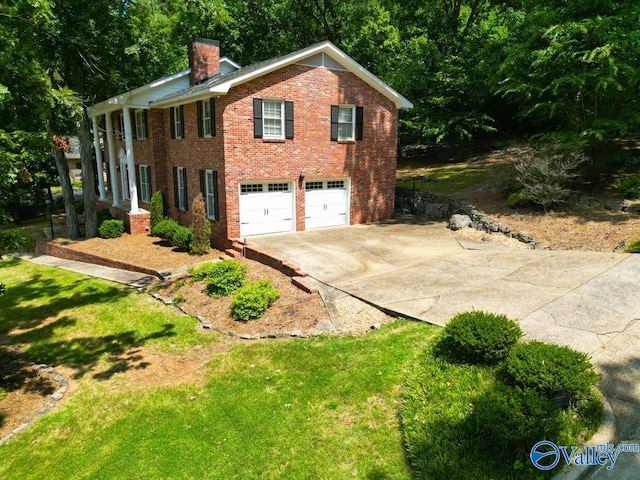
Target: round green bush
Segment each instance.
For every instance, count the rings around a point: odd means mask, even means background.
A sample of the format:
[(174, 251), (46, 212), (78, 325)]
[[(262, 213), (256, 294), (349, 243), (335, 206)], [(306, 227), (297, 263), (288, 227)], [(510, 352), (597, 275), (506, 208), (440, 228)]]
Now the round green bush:
[(628, 245), (625, 249), (626, 254), (627, 253), (640, 253), (640, 240), (636, 240)]
[(526, 193), (522, 192), (516, 192), (511, 194), (510, 194), (507, 200), (507, 206), (513, 209), (523, 208), (530, 207), (534, 205), (534, 203)]
[(508, 355), (509, 351), (522, 335), (522, 331), (517, 323), (503, 315), (493, 314), (480, 311), (462, 312), (452, 318), (448, 324), (443, 328), (442, 335), (436, 347), (436, 353), (443, 354), (456, 359), (473, 363), (480, 363), (493, 364), (502, 360)]
[(35, 241), (30, 237), (25, 235), (18, 230), (6, 230), (0, 232), (0, 254), (12, 251), (25, 251), (29, 252), (35, 250)]
[(124, 224), (123, 220), (111, 219), (113, 220), (104, 220), (100, 225), (98, 232), (100, 237), (107, 239), (120, 237), (124, 232)]
[(173, 232), (171, 240), (172, 245), (181, 250), (189, 250), (192, 236), (193, 234), (191, 228), (179, 225)]
[(210, 262), (204, 264), (191, 272), (195, 278), (203, 278), (207, 285), (206, 291), (209, 296), (223, 296), (228, 295), (244, 285), (246, 278), (247, 266), (243, 263), (237, 260), (233, 260), (229, 259), (214, 263)]
[(245, 321), (262, 317), (264, 313), (267, 309), (280, 295), (279, 291), (273, 288), (271, 280), (265, 280), (254, 282), (238, 290), (232, 299), (231, 308), (231, 314), (233, 318), (237, 320)]
[(176, 230), (180, 225), (176, 221), (172, 219), (166, 219), (161, 221), (152, 228), (152, 235), (165, 239), (171, 242), (174, 234)]
[(549, 399), (556, 397), (568, 396), (571, 402), (575, 402), (589, 397), (595, 385), (602, 376), (596, 373), (586, 354), (579, 352), (568, 347), (549, 344), (537, 341), (530, 341), (517, 344), (512, 349), (502, 365), (501, 372), (506, 383), (528, 389), (532, 389)]
[(533, 390), (508, 387), (500, 382), (497, 382), (474, 402), (471, 423), (476, 432), (482, 432), (482, 437), (490, 446), (493, 451), (505, 450), (521, 454), (529, 451), (536, 442), (545, 439), (556, 441), (562, 429), (562, 423), (559, 410), (553, 408), (548, 399)]

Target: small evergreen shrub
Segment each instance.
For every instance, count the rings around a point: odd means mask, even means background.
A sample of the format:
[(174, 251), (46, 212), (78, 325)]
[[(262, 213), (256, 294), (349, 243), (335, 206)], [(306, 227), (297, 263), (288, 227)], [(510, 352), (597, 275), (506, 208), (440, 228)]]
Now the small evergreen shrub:
[(189, 250), (191, 239), (193, 234), (192, 230), (188, 227), (179, 225), (173, 232), (171, 240), (172, 245), (181, 250)]
[(18, 230), (7, 230), (3, 231), (0, 231), (0, 254), (12, 251), (24, 251), (29, 252), (34, 250), (35, 246), (34, 240), (30, 237), (25, 235)]
[(192, 227), (193, 234), (191, 238), (190, 251), (193, 254), (203, 254), (209, 252), (211, 246), (210, 242), (211, 232), (211, 225), (206, 213), (206, 209), (203, 196), (199, 192), (194, 199), (192, 209)]
[(176, 296), (175, 296), (172, 301), (174, 304), (178, 304), (186, 302), (186, 298), (182, 295), (180, 294)]
[(436, 353), (447, 355), (456, 359), (476, 363), (494, 364), (502, 360), (508, 355), (509, 351), (523, 334), (517, 323), (503, 315), (492, 314), (480, 311), (462, 312), (452, 318), (448, 324), (443, 328), (442, 336), (436, 347)]
[(237, 320), (245, 321), (262, 317), (267, 309), (274, 301), (280, 297), (279, 291), (273, 288), (271, 280), (262, 280), (264, 281), (253, 282), (246, 286), (239, 289), (232, 299), (231, 308), (231, 314), (233, 318)]
[(516, 192), (509, 195), (507, 199), (507, 206), (513, 209), (516, 209), (530, 207), (535, 204), (525, 193), (521, 192)]
[(159, 222), (156, 226), (152, 228), (152, 235), (162, 238), (171, 242), (174, 234), (177, 229), (180, 225), (176, 221), (172, 219), (166, 219)]
[(631, 174), (621, 177), (616, 186), (616, 191), (619, 197), (625, 199), (635, 199), (640, 198), (640, 173), (634, 173), (636, 174)]
[(150, 226), (153, 233), (154, 226), (155, 228), (164, 218), (164, 200), (163, 195), (161, 190), (157, 190), (151, 197), (150, 210)]
[(100, 225), (98, 230), (99, 236), (106, 239), (115, 238), (121, 237), (124, 232), (124, 222), (121, 220), (113, 219), (111, 220), (104, 220)]
[(207, 286), (206, 291), (209, 296), (223, 296), (228, 295), (245, 284), (246, 278), (247, 266), (238, 260), (223, 260), (218, 262), (202, 265), (197, 275), (203, 275)]
[(640, 253), (640, 239), (631, 243), (625, 248), (625, 252), (628, 253)]
[(497, 381), (492, 387), (474, 402), (471, 423), (474, 431), (482, 433), (482, 440), (486, 441), (491, 450), (522, 453), (529, 451), (536, 442), (544, 439), (557, 440), (562, 428), (560, 411), (552, 407), (549, 400), (534, 390), (509, 387)]
[(193, 279), (197, 281), (204, 281), (210, 274), (214, 276), (217, 269), (217, 264), (222, 262), (205, 262), (199, 265), (190, 267), (188, 271), (192, 276)]
[(575, 402), (589, 397), (595, 384), (600, 380), (601, 375), (596, 373), (586, 354), (574, 350), (565, 346), (559, 346), (536, 341), (518, 343), (510, 351), (501, 368), (502, 375), (506, 383), (526, 389), (532, 389), (549, 399), (558, 396), (569, 396), (570, 400)]

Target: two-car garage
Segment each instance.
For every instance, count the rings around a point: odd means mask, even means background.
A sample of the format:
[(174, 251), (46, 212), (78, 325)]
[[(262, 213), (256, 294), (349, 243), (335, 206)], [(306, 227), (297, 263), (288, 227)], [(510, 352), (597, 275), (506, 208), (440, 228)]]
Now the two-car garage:
[[(241, 237), (271, 233), (285, 232), (294, 230), (296, 226), (295, 217), (295, 189), (294, 182), (253, 182), (240, 184), (240, 233)], [(310, 229), (349, 224), (349, 179), (328, 179), (326, 180), (309, 180), (304, 182), (305, 220), (305, 228)]]

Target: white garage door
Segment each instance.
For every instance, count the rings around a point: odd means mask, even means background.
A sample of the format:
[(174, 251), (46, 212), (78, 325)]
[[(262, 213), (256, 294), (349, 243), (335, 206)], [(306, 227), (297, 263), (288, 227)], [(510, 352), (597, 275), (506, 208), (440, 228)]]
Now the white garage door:
[(311, 229), (332, 226), (346, 225), (348, 222), (349, 204), (348, 185), (348, 180), (305, 181), (305, 229)]
[(288, 182), (273, 182), (269, 183), (249, 183), (240, 185), (240, 237), (263, 234), (290, 231), (294, 229), (294, 201), (292, 184)]

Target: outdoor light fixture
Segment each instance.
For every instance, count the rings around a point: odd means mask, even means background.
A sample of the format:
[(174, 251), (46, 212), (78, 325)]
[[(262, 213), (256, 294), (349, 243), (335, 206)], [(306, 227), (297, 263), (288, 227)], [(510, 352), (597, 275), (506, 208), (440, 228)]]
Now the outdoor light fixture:
[(306, 171), (303, 169), (302, 169), (299, 176), (300, 181), (304, 180), (305, 176), (306, 176)]

